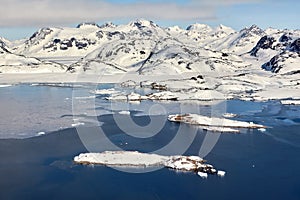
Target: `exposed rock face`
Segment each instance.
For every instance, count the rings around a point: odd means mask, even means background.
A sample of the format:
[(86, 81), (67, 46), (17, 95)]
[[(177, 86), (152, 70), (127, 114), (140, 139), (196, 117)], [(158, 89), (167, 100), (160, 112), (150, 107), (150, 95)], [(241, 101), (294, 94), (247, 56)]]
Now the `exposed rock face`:
[(241, 30), (240, 32), (244, 34), (241, 35), (241, 37), (248, 37), (252, 35), (261, 35), (265, 34), (263, 30), (256, 25), (252, 25), (250, 28), (246, 28)]
[(290, 50), (296, 52), (300, 52), (300, 38), (296, 39), (290, 46)]
[(9, 52), (7, 48), (7, 46), (5, 42), (0, 39), (0, 53)]
[(256, 46), (250, 51), (250, 55), (253, 56), (257, 56), (257, 52), (261, 49), (270, 49), (274, 48), (272, 46), (275, 41), (275, 39), (273, 37), (265, 36), (261, 38), (258, 42)]
[(48, 43), (48, 44), (43, 47), (44, 50), (49, 49), (47, 50), (54, 51), (55, 51), (59, 49), (62, 50), (67, 50), (68, 48), (77, 47), (77, 49), (83, 49), (89, 46), (90, 45), (95, 45), (96, 42), (92, 40), (85, 38), (83, 38), (77, 39), (73, 37), (69, 39), (64, 39), (62, 40), (58, 38), (56, 38)]
[(275, 56), (268, 62), (262, 65), (262, 69), (264, 69), (268, 71), (270, 71), (274, 73), (278, 73), (282, 67), (282, 66), (279, 65), (280, 55), (277, 55)]
[(32, 35), (25, 43), (28, 45), (38, 45), (40, 41), (45, 39), (47, 35), (51, 34), (53, 31), (52, 29), (48, 28), (43, 28), (39, 30)]
[(98, 27), (102, 29), (105, 28), (114, 28), (117, 26), (111, 22), (107, 22), (107, 23), (102, 24), (104, 25), (102, 25)]
[[(297, 63), (299, 63), (300, 58), (300, 54), (297, 52), (285, 51), (275, 56), (268, 62), (262, 65), (262, 68), (268, 71), (270, 71), (274, 73), (278, 73), (286, 75), (290, 75), (297, 74), (300, 72), (300, 68), (298, 67)], [(291, 65), (295, 65), (297, 67), (291, 67)]]
[(286, 35), (287, 34), (284, 34), (280, 37), (279, 42), (287, 42), (293, 39), (291, 37)]
[[(298, 62), (300, 55), (300, 38), (299, 38), (295, 40), (283, 51), (271, 58), (271, 60), (262, 65), (262, 69), (273, 72), (273, 73), (277, 73), (281, 72), (282, 69), (285, 68), (287, 63), (292, 64)], [(290, 37), (286, 36), (283, 35), (280, 39), (280, 40), (285, 42), (286, 44), (290, 39)], [(292, 74), (299, 73), (299, 70), (295, 69), (297, 70), (291, 70), (288, 72), (282, 73), (285, 74)]]

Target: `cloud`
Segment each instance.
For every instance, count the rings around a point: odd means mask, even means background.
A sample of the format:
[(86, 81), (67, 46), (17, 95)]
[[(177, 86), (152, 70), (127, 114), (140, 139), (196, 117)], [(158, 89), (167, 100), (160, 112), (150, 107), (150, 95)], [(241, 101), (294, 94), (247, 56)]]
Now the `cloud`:
[[(217, 6), (224, 5), (224, 0), (202, 0), (198, 1), (192, 0), (187, 3), (176, 3), (176, 1), (160, 2), (138, 1), (138, 3), (113, 3), (103, 0), (21, 0), (0, 0), (1, 5), (0, 10), (0, 26), (4, 27), (25, 26), (36, 26), (59, 25), (89, 21), (101, 21), (118, 19), (139, 18), (144, 18), (156, 20), (195, 20), (214, 19)], [(234, 4), (238, 3), (258, 1), (259, 0), (230, 0), (225, 4)]]

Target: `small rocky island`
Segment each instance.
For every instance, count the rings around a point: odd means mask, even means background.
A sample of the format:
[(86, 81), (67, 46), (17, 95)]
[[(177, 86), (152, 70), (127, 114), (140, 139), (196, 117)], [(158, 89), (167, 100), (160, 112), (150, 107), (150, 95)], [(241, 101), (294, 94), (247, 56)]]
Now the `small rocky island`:
[[(256, 124), (252, 122), (244, 122), (230, 119), (214, 117), (209, 117), (196, 114), (178, 114), (174, 115), (170, 115), (168, 116), (168, 120), (172, 122), (191, 124), (191, 125), (195, 125), (204, 130), (215, 132), (241, 133), (240, 132), (239, 128), (256, 129), (264, 130), (268, 127), (258, 124)], [(230, 116), (231, 118), (230, 114), (226, 113), (225, 116)]]
[(83, 153), (75, 157), (74, 158), (74, 162), (78, 164), (95, 164), (108, 166), (137, 167), (165, 167), (173, 169), (180, 171), (188, 171), (195, 172), (204, 179), (210, 174), (216, 174), (219, 176), (224, 176), (225, 172), (220, 170), (216, 170), (212, 165), (205, 163), (207, 162), (198, 156), (180, 156), (182, 155), (174, 156), (165, 156), (154, 154), (146, 153), (142, 153), (135, 151), (106, 151), (99, 153)]

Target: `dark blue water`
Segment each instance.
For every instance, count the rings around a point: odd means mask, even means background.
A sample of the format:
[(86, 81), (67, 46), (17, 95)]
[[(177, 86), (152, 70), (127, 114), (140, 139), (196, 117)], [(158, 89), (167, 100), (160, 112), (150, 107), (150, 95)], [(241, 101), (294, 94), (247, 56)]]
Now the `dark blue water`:
[[(74, 156), (87, 151), (80, 139), (76, 129), (72, 128), (53, 132), (43, 136), (24, 139), (0, 139), (0, 199), (136, 199), (285, 199), (300, 199), (300, 139), (299, 106), (284, 106), (275, 101), (262, 103), (235, 101), (226, 101), (227, 111), (238, 114), (237, 119), (259, 123), (269, 126), (266, 132), (243, 130), (241, 134), (222, 134), (213, 149), (205, 158), (218, 169), (226, 170), (226, 176), (222, 178), (215, 176), (209, 176), (208, 179), (203, 179), (193, 173), (185, 173), (167, 169), (162, 169), (147, 173), (128, 173), (102, 166), (87, 166), (77, 165), (72, 162)], [(138, 150), (144, 152), (150, 152), (155, 151), (169, 144), (176, 135), (181, 125), (167, 122), (158, 134), (150, 138), (135, 138), (124, 133), (115, 122), (113, 115), (109, 114), (98, 117), (99, 121), (103, 122), (102, 128), (111, 142), (125, 150)], [(185, 153), (187, 155), (197, 155), (204, 139), (207, 134), (214, 134), (199, 130), (193, 139), (192, 143)], [(137, 124), (144, 125), (149, 123), (149, 116), (136, 116), (133, 112), (131, 116)], [(90, 134), (97, 132), (98, 127), (82, 127)], [(196, 127), (185, 126), (186, 138), (191, 137), (190, 132)], [(162, 115), (155, 117), (162, 120), (167, 116)], [(104, 146), (100, 146), (98, 150), (106, 150)], [(206, 108), (210, 106), (202, 106)]]

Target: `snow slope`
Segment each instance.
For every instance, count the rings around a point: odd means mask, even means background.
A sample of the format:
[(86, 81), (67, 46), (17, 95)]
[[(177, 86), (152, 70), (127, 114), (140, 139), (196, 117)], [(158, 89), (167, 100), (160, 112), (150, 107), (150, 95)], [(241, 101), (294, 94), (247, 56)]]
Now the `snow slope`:
[(41, 61), (35, 58), (31, 58), (20, 55), (17, 55), (9, 52), (7, 49), (0, 47), (0, 73), (44, 73), (55, 72), (59, 72), (61, 73), (66, 71), (66, 67), (60, 64), (45, 61)]

